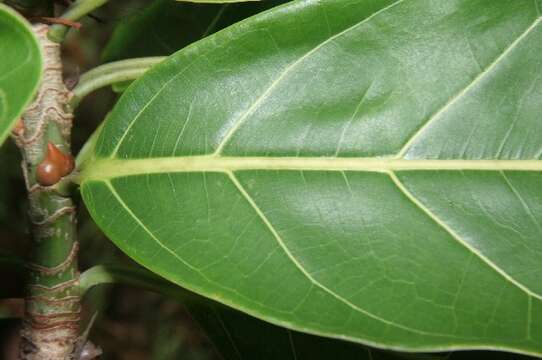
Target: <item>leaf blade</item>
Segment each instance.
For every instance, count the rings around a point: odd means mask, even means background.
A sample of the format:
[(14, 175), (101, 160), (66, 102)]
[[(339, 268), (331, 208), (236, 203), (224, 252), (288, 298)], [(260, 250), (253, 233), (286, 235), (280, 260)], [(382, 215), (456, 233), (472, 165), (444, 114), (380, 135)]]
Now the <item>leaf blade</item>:
[(114, 110), (98, 142), (95, 161), (82, 174), (82, 193), (96, 221), (121, 248), (153, 271), (192, 290), (279, 325), (313, 333), (402, 350), (428, 351), (471, 348), (506, 349), (540, 356), (540, 332), (535, 321), (541, 309), (540, 290), (535, 279), (539, 276), (540, 248), (536, 223), (541, 223), (540, 194), (534, 185), (539, 181), (541, 161), (536, 155), (542, 145), (535, 136), (522, 140), (518, 134), (537, 133), (541, 83), (530, 75), (542, 65), (535, 54), (542, 44), (539, 13), (531, 0), (501, 3), (480, 0), (472, 2), (380, 1), (361, 3), (344, 0), (335, 2), (298, 1), (254, 17), (186, 48), (156, 68), (128, 90)]

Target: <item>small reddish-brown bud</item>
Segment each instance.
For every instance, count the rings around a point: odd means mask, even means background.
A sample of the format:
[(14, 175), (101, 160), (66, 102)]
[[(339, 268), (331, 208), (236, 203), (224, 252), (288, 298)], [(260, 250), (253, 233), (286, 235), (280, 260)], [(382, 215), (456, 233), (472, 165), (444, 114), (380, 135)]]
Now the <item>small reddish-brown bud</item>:
[(71, 173), (74, 167), (74, 161), (72, 156), (65, 154), (61, 151), (52, 143), (48, 143), (46, 156), (42, 162), (38, 166), (36, 172), (36, 179), (40, 185), (47, 186), (53, 185), (59, 182), (61, 178)]

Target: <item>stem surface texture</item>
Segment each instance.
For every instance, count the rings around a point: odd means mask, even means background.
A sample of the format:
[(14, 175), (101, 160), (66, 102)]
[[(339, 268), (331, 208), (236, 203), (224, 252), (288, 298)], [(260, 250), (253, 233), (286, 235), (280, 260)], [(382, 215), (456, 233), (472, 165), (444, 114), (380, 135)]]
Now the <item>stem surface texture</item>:
[(66, 105), (71, 96), (62, 79), (62, 65), (60, 55), (60, 45), (47, 40), (48, 26), (40, 24), (33, 26), (41, 45), (44, 58), (44, 73), (41, 86), (35, 99), (25, 112), (20, 126), (13, 136), (23, 155), (22, 165), (29, 199), (29, 214), (32, 227), (32, 252), (26, 265), (28, 274), (25, 299), (25, 316), (21, 333), (20, 360), (55, 360), (78, 359), (83, 347), (79, 338), (79, 326), (81, 309), (77, 261), (78, 243), (76, 239), (76, 227), (75, 208), (71, 198), (56, 185), (44, 186), (37, 181), (37, 174), (47, 155), (48, 145), (52, 144), (66, 156), (70, 157), (70, 135), (73, 115), (67, 110)]

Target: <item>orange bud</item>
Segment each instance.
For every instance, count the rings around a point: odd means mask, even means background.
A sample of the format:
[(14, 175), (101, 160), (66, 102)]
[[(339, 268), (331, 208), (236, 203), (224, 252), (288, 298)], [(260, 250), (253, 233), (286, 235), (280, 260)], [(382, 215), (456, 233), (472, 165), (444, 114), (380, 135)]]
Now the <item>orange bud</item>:
[(36, 179), (38, 183), (44, 186), (50, 186), (59, 182), (61, 178), (71, 173), (74, 167), (74, 161), (72, 156), (65, 154), (61, 151), (52, 143), (48, 143), (46, 156), (42, 162), (38, 166), (36, 172)]

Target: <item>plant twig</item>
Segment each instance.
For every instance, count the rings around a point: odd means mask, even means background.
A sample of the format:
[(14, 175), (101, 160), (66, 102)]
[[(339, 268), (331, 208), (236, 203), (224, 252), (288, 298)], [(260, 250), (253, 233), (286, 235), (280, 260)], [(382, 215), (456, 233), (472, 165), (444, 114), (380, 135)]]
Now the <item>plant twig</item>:
[[(106, 3), (109, 0), (78, 0), (69, 6), (66, 12), (59, 18), (61, 19), (74, 22), (78, 20), (88, 14), (92, 11)], [(56, 42), (61, 42), (65, 37), (69, 28), (68, 26), (61, 24), (57, 24), (52, 26), (49, 32), (48, 36), (51, 41)]]
[(82, 25), (81, 23), (72, 21), (67, 19), (51, 17), (40, 16), (38, 17), (32, 17), (32, 20), (36, 20), (40, 22), (51, 24), (59, 24), (67, 26), (72, 28), (79, 29), (80, 29)]
[(95, 286), (104, 284), (121, 283), (135, 286), (166, 295), (178, 300), (189, 301), (196, 299), (195, 295), (175, 284), (170, 282), (159, 276), (143, 268), (113, 264), (103, 264), (91, 268), (82, 273), (80, 279), (80, 289), (82, 295)]
[(105, 64), (97, 67), (81, 75), (77, 84), (72, 91), (73, 95), (69, 103), (72, 109), (76, 107), (82, 99), (90, 93), (100, 88), (124, 81), (135, 80), (147, 71), (149, 68), (165, 59), (165, 57), (146, 57), (144, 58), (137, 58), (118, 61)]

